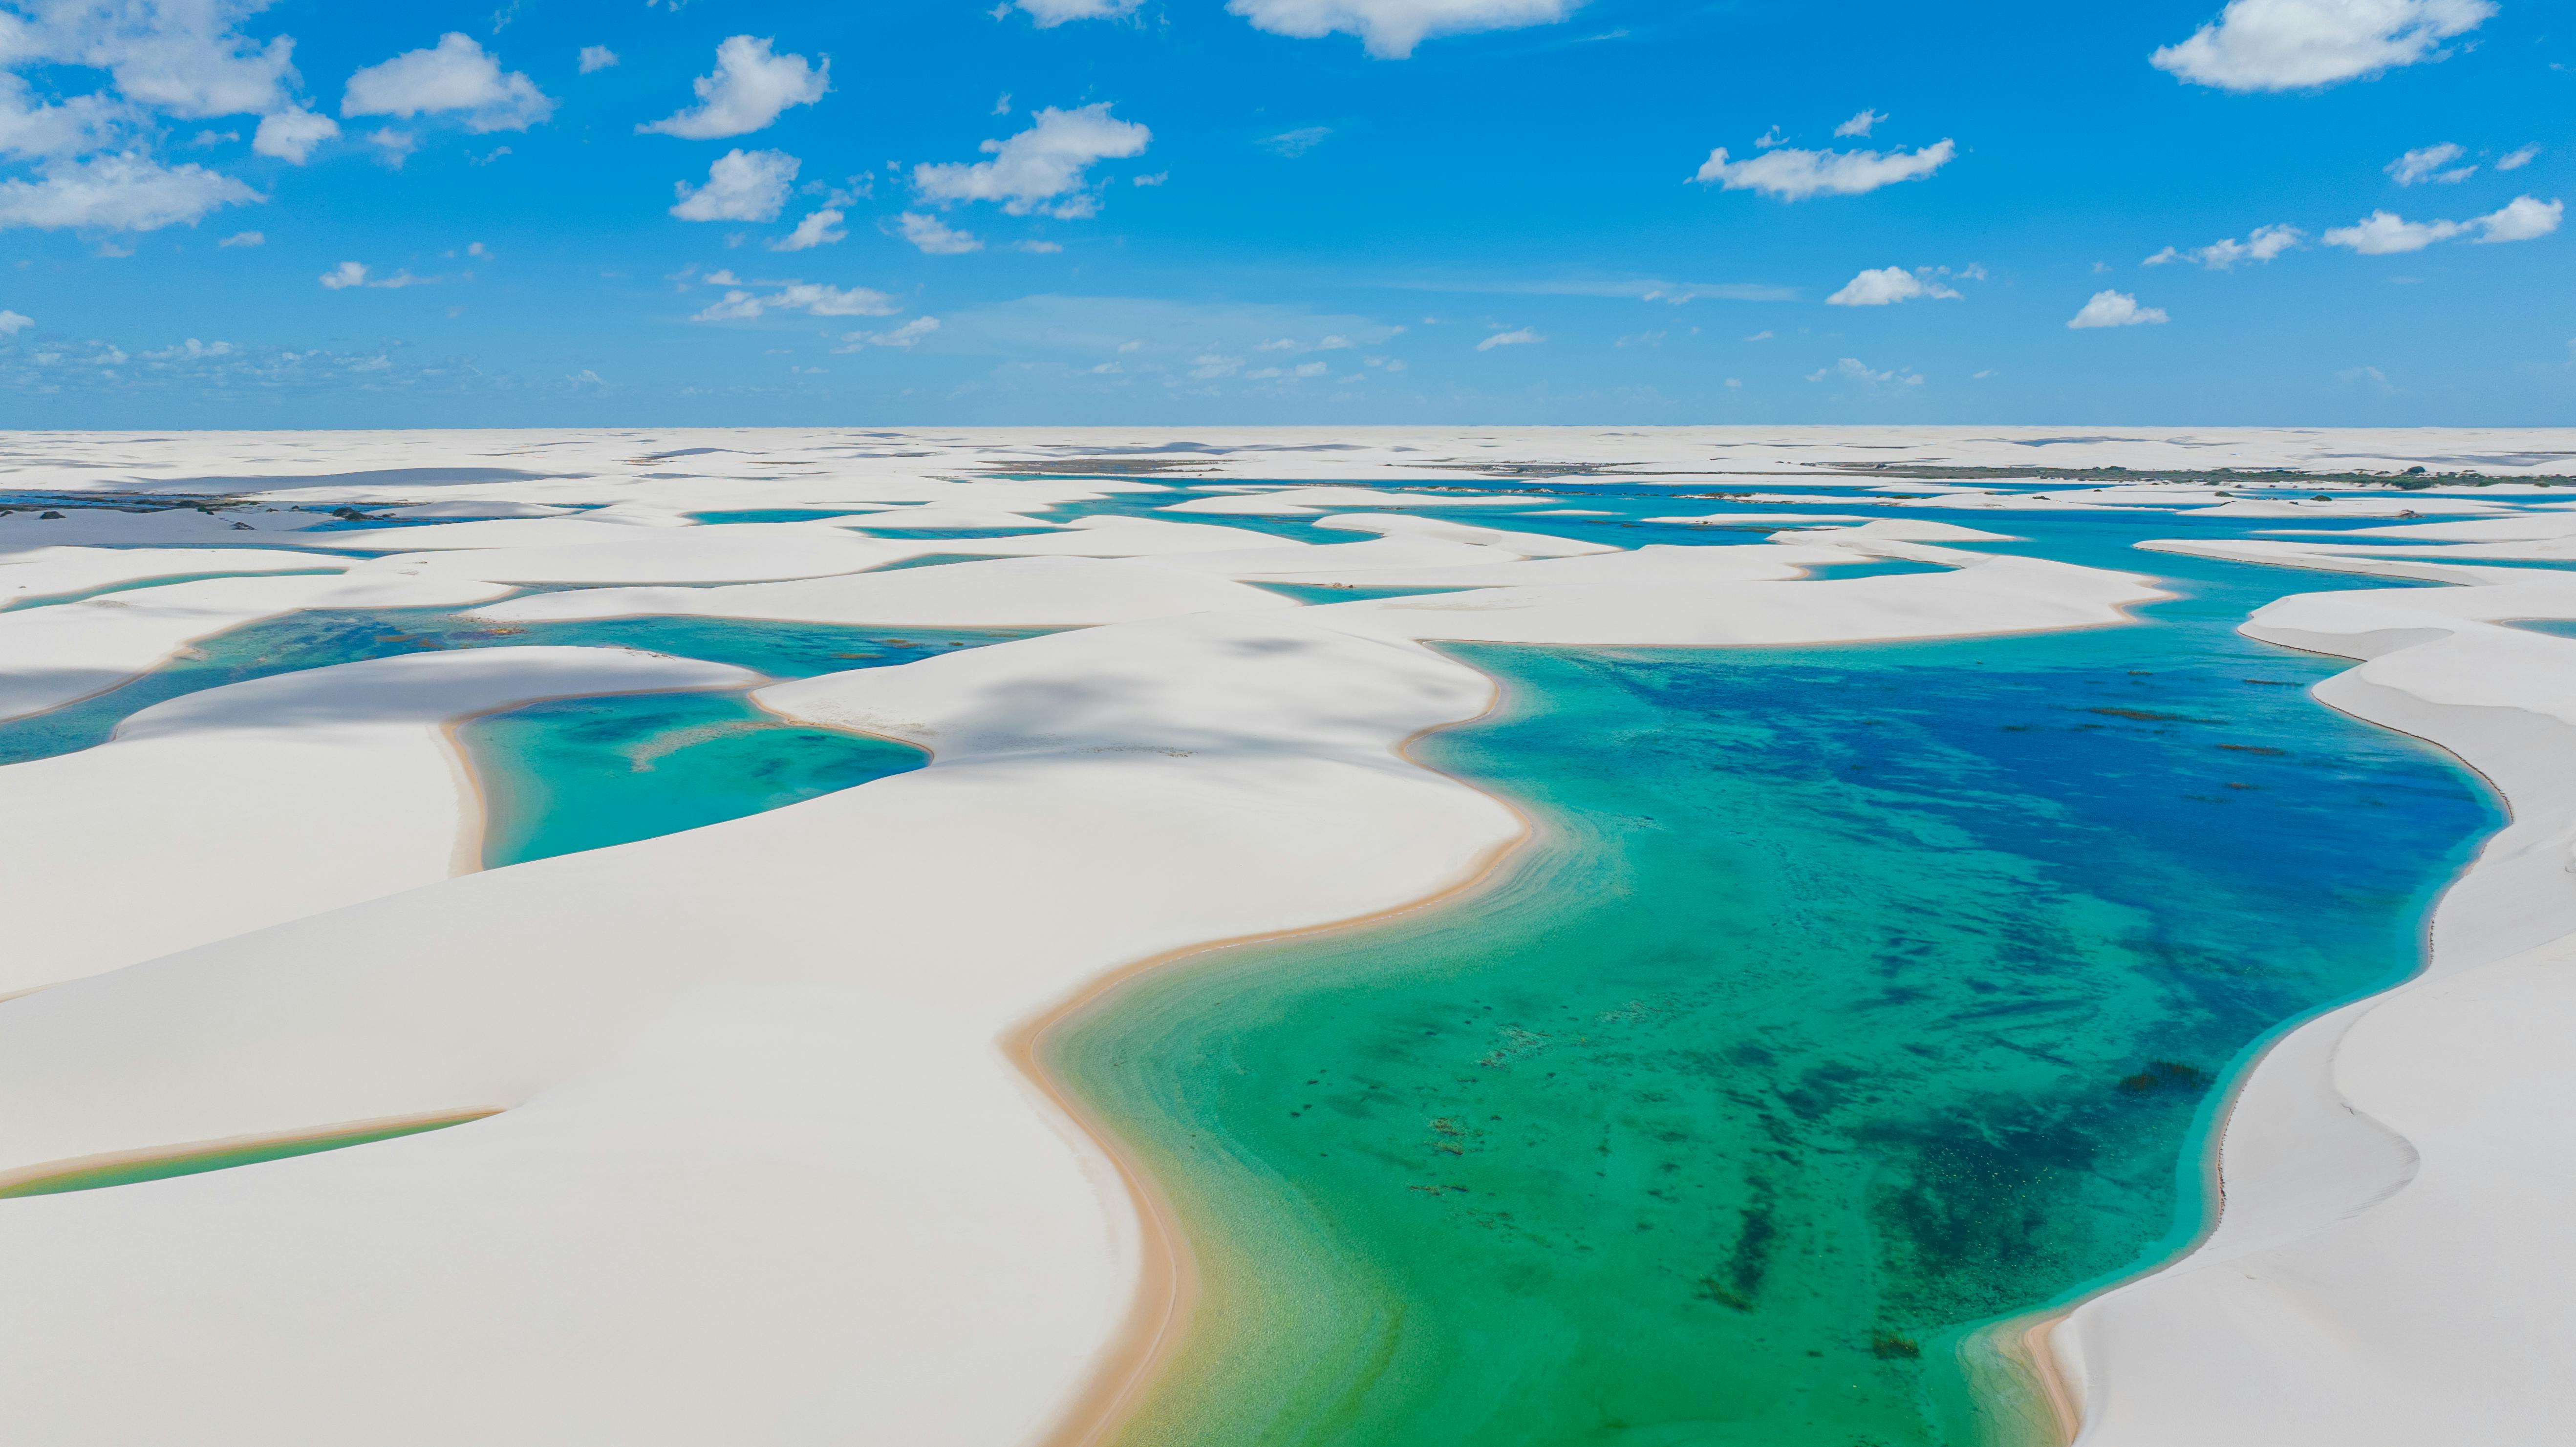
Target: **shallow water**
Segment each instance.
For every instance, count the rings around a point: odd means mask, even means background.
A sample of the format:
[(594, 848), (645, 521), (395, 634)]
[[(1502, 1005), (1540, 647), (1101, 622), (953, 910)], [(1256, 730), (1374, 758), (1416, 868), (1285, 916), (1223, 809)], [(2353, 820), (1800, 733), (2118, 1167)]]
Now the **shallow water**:
[(786, 723), (730, 692), (645, 694), (553, 700), (480, 717), (458, 729), (482, 790), (486, 818), (481, 860), (487, 869), (664, 835), (754, 814), (921, 767), (929, 756), (916, 747), (872, 736)]
[(207, 688), (316, 667), (437, 649), (545, 645), (618, 646), (733, 664), (783, 679), (907, 662), (945, 652), (1042, 633), (1044, 629), (887, 629), (721, 619), (639, 618), (499, 625), (438, 609), (302, 611), (227, 631), (123, 685), (46, 712), (0, 723), (0, 766), (104, 744), (126, 717), (154, 704)]
[(1429, 739), (1423, 757), (1527, 808), (1543, 835), (1479, 896), (1362, 930), (1224, 952), (1126, 986), (1049, 1041), (1052, 1067), (1135, 1147), (1187, 1221), (1209, 1294), (1178, 1365), (1124, 1440), (1152, 1444), (1683, 1444), (1736, 1447), (1956, 1444), (2011, 1438), (2021, 1424), (1971, 1391), (1960, 1344), (1978, 1324), (2071, 1298), (2172, 1254), (2202, 1225), (2201, 1156), (2218, 1091), (2283, 1024), (2414, 970), (2428, 905), (2498, 816), (2462, 771), (2415, 743), (2333, 715), (2303, 691), (2344, 664), (2245, 641), (2231, 627), (2261, 600), (2337, 580), (2136, 554), (2130, 521), (2019, 519), (1995, 530), (2052, 535), (2048, 553), (2172, 575), (2189, 596), (2148, 609), (2149, 625), (2029, 638), (1805, 650), (1456, 650), (1508, 686), (1500, 715)]

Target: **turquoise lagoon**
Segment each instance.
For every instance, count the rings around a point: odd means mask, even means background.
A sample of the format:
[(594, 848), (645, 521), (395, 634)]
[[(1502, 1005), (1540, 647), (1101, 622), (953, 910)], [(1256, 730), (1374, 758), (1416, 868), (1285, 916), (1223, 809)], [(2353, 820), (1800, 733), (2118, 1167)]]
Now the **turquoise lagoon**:
[(1130, 982), (1053, 1034), (1044, 1058), (1158, 1177), (1196, 1248), (1204, 1295), (1189, 1338), (1122, 1440), (1139, 1444), (1636, 1444), (1640, 1447), (1883, 1447), (2029, 1440), (2033, 1421), (1974, 1334), (1983, 1325), (2072, 1300), (2181, 1250), (2204, 1224), (2205, 1144), (2225, 1087), (2285, 1025), (2416, 969), (2428, 906), (2498, 815), (2464, 772), (2426, 748), (2328, 712), (2304, 688), (2345, 665), (2245, 641), (2232, 626), (2266, 598), (2343, 581), (2134, 553), (2132, 522), (1956, 519), (2046, 539), (2035, 551), (2166, 575), (2185, 597), (2145, 609), (2143, 625), (2019, 639), (1795, 650), (1453, 650), (1504, 683), (1496, 716), (1428, 739), (1420, 756), (1529, 811), (1539, 836), (1476, 894), (1438, 909), (1318, 937), (1226, 950)]

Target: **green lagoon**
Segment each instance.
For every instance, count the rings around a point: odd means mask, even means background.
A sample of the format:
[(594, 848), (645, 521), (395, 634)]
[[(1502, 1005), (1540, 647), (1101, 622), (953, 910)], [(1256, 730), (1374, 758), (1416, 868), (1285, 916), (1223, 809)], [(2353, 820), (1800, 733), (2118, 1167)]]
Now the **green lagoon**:
[(1505, 684), (1497, 715), (1426, 740), (1425, 760), (1519, 803), (1540, 834), (1477, 893), (1431, 911), (1327, 935), (1217, 952), (1123, 986), (1048, 1038), (1048, 1067), (1113, 1126), (1173, 1200), (1195, 1249), (1206, 1295), (1176, 1364), (1120, 1439), (1133, 1447), (1538, 1447), (1919, 1447), (2030, 1440), (2033, 1422), (1975, 1338), (1979, 1327), (2076, 1298), (2182, 1249), (2203, 1225), (2205, 1143), (2225, 1086), (2285, 1024), (2412, 972), (2430, 903), (2498, 815), (2465, 772), (2426, 748), (2328, 712), (2304, 688), (2345, 665), (2247, 642), (2231, 626), (2264, 597), (2337, 582), (2188, 563), (2182, 600), (2148, 609), (2146, 625), (2030, 638), (1799, 650), (1454, 650)]

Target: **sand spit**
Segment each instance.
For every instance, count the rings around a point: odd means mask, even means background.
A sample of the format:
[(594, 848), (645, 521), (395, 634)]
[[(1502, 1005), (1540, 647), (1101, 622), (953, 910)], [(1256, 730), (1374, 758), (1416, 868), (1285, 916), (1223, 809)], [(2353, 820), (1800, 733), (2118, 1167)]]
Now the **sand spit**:
[(2498, 624), (2505, 619), (2576, 618), (2576, 580), (2515, 569), (2513, 580), (2459, 587), (2293, 595), (2258, 611), (2242, 630), (2266, 642), (2362, 660), (2314, 692), (2348, 714), (2433, 741), (2478, 770), (2510, 801), (2514, 816), (2438, 906), (2427, 970), (2408, 984), (2316, 1019), (2284, 1039), (2253, 1071), (2225, 1127), (2220, 1164), (2226, 1207), (2210, 1238), (2182, 1261), (2079, 1307), (2052, 1339), (2084, 1402), (2083, 1447), (2178, 1443), (2280, 1447), (2562, 1440), (2575, 1409), (2562, 1368), (2576, 1334), (2565, 1282), (2576, 1276), (2576, 1238), (2566, 1230), (2563, 1204), (2576, 1190), (2576, 1126), (2559, 1107), (2566, 1043), (2576, 1026), (2576, 795), (2564, 762), (2576, 748), (2576, 641)]
[(47, 710), (111, 688), (158, 665), (182, 647), (239, 626), (299, 610), (455, 606), (488, 601), (510, 590), (475, 580), (425, 577), (410, 568), (378, 565), (327, 575), (222, 578), (127, 590), (79, 601), (0, 612), (0, 720)]
[(414, 654), (287, 673), (188, 694), (131, 715), (107, 745), (0, 768), (0, 919), (7, 919), (10, 948), (0, 960), (0, 996), (77, 978), (450, 877), (480, 834), (481, 812), (442, 726), (449, 720), (553, 696), (756, 685), (761, 675), (713, 663), (606, 648), (523, 647)]

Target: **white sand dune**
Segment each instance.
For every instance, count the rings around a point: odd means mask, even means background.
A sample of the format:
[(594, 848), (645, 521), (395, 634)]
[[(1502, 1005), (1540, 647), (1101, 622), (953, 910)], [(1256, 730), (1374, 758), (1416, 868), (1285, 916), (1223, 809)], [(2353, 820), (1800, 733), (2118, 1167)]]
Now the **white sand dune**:
[(14, 718), (56, 707), (114, 686), (157, 666), (182, 647), (236, 627), (299, 610), (455, 606), (488, 601), (509, 591), (504, 586), (468, 580), (426, 577), (400, 568), (374, 565), (335, 575), (223, 578), (127, 590), (93, 598), (0, 613), (0, 719)]
[(1339, 509), (1376, 507), (1405, 508), (1464, 506), (1526, 508), (1530, 501), (1527, 497), (1432, 494), (1325, 485), (1308, 485), (1296, 487), (1242, 492), (1196, 498), (1162, 507), (1162, 512), (1267, 516), (1293, 516), (1326, 513)]
[(2315, 689), (2318, 698), (2355, 716), (2437, 742), (2478, 770), (2511, 801), (2514, 817), (2438, 906), (2428, 969), (2412, 983), (2307, 1023), (2261, 1061), (2228, 1119), (2221, 1162), (2227, 1204), (2212, 1236), (2182, 1262), (2080, 1307), (2053, 1335), (2083, 1392), (2085, 1447), (2191, 1442), (2216, 1447), (2395, 1447), (2434, 1442), (2561, 1442), (2575, 1413), (2563, 1366), (2576, 1336), (2576, 1243), (2564, 1206), (2576, 1196), (2576, 1115), (2559, 1108), (2576, 1006), (2576, 796), (2565, 761), (2576, 749), (2576, 641), (2494, 624), (2500, 618), (2576, 618), (2576, 581), (2519, 569), (2519, 579), (2487, 586), (2295, 595), (2258, 611), (2242, 631), (2271, 642), (2364, 660)]
[[(1783, 581), (1803, 577), (1808, 567), (1866, 561), (1868, 556), (1847, 548), (1782, 544), (1751, 544), (1732, 546), (1690, 546), (1650, 545), (1633, 550), (1569, 556), (1461, 563), (1439, 559), (1427, 565), (1321, 569), (1275, 575), (1269, 581), (1348, 587), (1509, 587), (1552, 582), (1704, 584), (1737, 581)], [(1342, 548), (1322, 548), (1315, 553), (1340, 553)]]
[(805, 580), (708, 588), (623, 588), (541, 593), (475, 609), (474, 616), (504, 622), (654, 615), (679, 615), (850, 624), (969, 627), (1094, 625), (1193, 612), (1290, 608), (1296, 605), (1276, 593), (1215, 577), (1135, 559), (1028, 557), (948, 564)]
[(943, 549), (922, 543), (873, 538), (819, 523), (734, 524), (662, 529), (623, 528), (624, 538), (553, 545), (499, 546), (392, 555), (383, 561), (419, 569), (424, 575), (523, 584), (720, 583), (784, 580), (855, 572)]
[(755, 685), (763, 676), (723, 665), (618, 649), (526, 647), (420, 653), (283, 674), (189, 694), (130, 715), (107, 745), (0, 769), (0, 919), (6, 919), (9, 948), (0, 958), (0, 996), (104, 971), (478, 869), (481, 808), (441, 724), (452, 719), (550, 696)]
[(2040, 559), (1986, 556), (1953, 571), (1800, 582), (1628, 583), (1558, 583), (1332, 604), (1319, 610), (1338, 626), (1363, 627), (1413, 639), (1538, 644), (1664, 646), (1776, 645), (1977, 636), (2114, 624), (2127, 621), (2126, 608), (2168, 596), (2145, 578)]
[(1460, 879), (1519, 830), (1509, 810), (1392, 752), (1405, 736), (1485, 707), (1486, 679), (1425, 649), (1321, 628), (1295, 611), (1199, 615), (1068, 633), (765, 690), (781, 713), (910, 737), (939, 751), (928, 769), (707, 829), (455, 879), (34, 994), (0, 1009), (0, 1173), (109, 1152), (439, 1111), (508, 1107), (496, 1120), (279, 1165), (12, 1202), (0, 1214), (0, 1303), (0, 1353), (13, 1433), (50, 1444), (201, 1440), (214, 1424), (292, 1443), (845, 1441), (855, 1422), (911, 1443), (1023, 1443), (1063, 1411), (1129, 1307), (1139, 1263), (1132, 1210), (1105, 1161), (1014, 1072), (995, 1037), (1110, 968), (1203, 941), (1320, 923), (1404, 904)]
[(301, 571), (341, 571), (350, 566), (350, 561), (325, 554), (261, 548), (119, 548), (48, 546), (0, 554), (0, 607), (154, 580), (209, 574), (247, 575)]
[(1336, 514), (1313, 519), (1313, 526), (1325, 529), (1376, 533), (1384, 536), (1458, 543), (1499, 548), (1528, 557), (1563, 557), (1619, 551), (1614, 545), (1559, 537), (1531, 531), (1493, 528), (1405, 514)]

